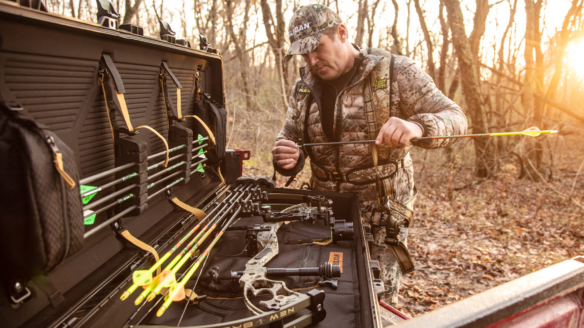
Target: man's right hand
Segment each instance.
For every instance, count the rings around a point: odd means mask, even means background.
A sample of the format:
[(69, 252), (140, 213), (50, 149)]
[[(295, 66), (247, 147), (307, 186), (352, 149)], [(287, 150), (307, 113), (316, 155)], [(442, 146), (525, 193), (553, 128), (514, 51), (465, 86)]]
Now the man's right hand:
[(296, 166), (299, 156), (299, 150), (294, 142), (289, 140), (279, 140), (276, 141), (272, 150), (274, 161), (281, 169), (288, 170), (293, 168)]

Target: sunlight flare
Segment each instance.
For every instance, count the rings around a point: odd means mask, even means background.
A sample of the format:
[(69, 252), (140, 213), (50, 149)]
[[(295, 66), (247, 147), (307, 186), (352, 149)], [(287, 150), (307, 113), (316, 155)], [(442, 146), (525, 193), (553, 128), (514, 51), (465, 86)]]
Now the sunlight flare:
[(584, 76), (584, 38), (579, 38), (569, 44), (566, 50), (566, 60), (569, 67), (575, 71), (578, 76)]

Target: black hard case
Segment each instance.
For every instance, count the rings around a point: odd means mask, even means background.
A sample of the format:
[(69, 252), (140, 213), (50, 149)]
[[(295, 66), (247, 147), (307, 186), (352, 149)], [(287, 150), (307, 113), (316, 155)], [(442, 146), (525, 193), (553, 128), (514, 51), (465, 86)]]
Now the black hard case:
[[(20, 7), (10, 2), (0, 1), (0, 101), (8, 103), (15, 101), (22, 105), (26, 114), (46, 125), (54, 132), (75, 152), (82, 179), (115, 167), (120, 155), (115, 153), (101, 88), (97, 78), (100, 58), (105, 53), (111, 55), (127, 90), (125, 96), (134, 126), (148, 124), (166, 137), (168, 132), (165, 109), (157, 79), (162, 61), (166, 61), (182, 85), (183, 115), (197, 114), (208, 119), (210, 115), (203, 116), (195, 100), (195, 71), (200, 68), (200, 88), (220, 105), (224, 106), (222, 59), (219, 55), (120, 30), (114, 30), (91, 23)], [(32, 296), (20, 305), (11, 304), (5, 290), (0, 291), (0, 321), (4, 327), (121, 327), (137, 309), (131, 301), (120, 302), (119, 296), (129, 285), (132, 270), (148, 268), (153, 262), (152, 256), (130, 245), (112, 232), (115, 227), (108, 226), (85, 239), (83, 249), (37, 281), (49, 281), (52, 288), (39, 288), (34, 281), (27, 282)], [(334, 202), (333, 210), (342, 218), (355, 223), (355, 240), (348, 246), (354, 260), (351, 265), (356, 293), (353, 298), (356, 325), (366, 327), (379, 326), (373, 276), (370, 267), (365, 232), (359, 218), (356, 201), (351, 195), (327, 194)], [(151, 200), (135, 215), (124, 217), (116, 223), (164, 254), (195, 223), (191, 216), (176, 209), (161, 194)], [(192, 175), (187, 183), (172, 188), (173, 193), (188, 204), (201, 207), (215, 196), (220, 187), (216, 164), (204, 174)], [(133, 142), (146, 145), (147, 155), (165, 150), (160, 140), (147, 131), (130, 138)], [(222, 167), (229, 184), (239, 175), (239, 154), (228, 151)], [(193, 120), (176, 124), (191, 132), (194, 139), (199, 134), (206, 135), (205, 130)], [(99, 186), (115, 178), (112, 174), (91, 184)], [(334, 308), (328, 308), (325, 301), (325, 308), (332, 319), (336, 314)], [(109, 216), (101, 215), (95, 224), (104, 223)], [(286, 190), (285, 193), (306, 194), (311, 192)], [(110, 188), (99, 193), (104, 196), (116, 188)], [(172, 90), (170, 95), (176, 105), (176, 93)], [(85, 227), (87, 233), (96, 225)], [(118, 114), (118, 124), (124, 125)]]

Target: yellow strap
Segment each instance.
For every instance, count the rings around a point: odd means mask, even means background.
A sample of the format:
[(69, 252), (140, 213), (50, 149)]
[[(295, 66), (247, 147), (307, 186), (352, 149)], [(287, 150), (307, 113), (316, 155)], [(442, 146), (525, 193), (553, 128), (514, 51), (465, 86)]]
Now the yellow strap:
[(221, 180), (224, 185), (225, 183), (225, 181), (221, 173), (220, 167), (218, 165), (218, 174), (220, 178), (220, 180)]
[(130, 120), (129, 113), (125, 99), (124, 95), (125, 94), (116, 92), (117, 99), (120, 104), (120, 110), (127, 127), (129, 131), (135, 131), (132, 125)]
[(194, 118), (200, 122), (207, 132), (209, 136), (209, 138), (214, 145), (216, 145), (216, 143), (214, 135), (210, 129), (204, 121), (197, 116), (195, 115), (188, 115), (183, 117), (178, 117), (181, 119), (185, 118), (190, 117)]
[[(152, 132), (162, 140), (166, 148), (166, 156), (165, 161), (162, 166), (167, 168), (169, 159), (169, 147), (167, 141), (156, 131), (152, 128), (146, 125), (140, 126), (134, 129), (131, 123), (127, 106), (124, 95), (123, 93), (117, 93), (116, 91), (117, 98), (120, 104), (120, 110), (122, 114), (124, 120), (129, 131), (133, 132), (143, 128), (150, 130)], [(106, 92), (104, 84), (104, 76), (100, 75), (100, 80), (104, 97), (108, 119), (108, 121), (112, 135), (112, 139), (116, 140), (115, 139), (114, 131), (110, 115), (110, 109), (108, 105)]]
[(173, 197), (171, 200), (174, 204), (186, 211), (191, 213), (200, 221), (206, 217), (206, 213), (203, 211), (197, 208), (195, 208), (181, 201), (176, 197)]
[(181, 109), (181, 89), (177, 87), (176, 91), (177, 95), (177, 109), (179, 117), (182, 116)]
[(65, 172), (63, 165), (62, 154), (58, 152), (54, 154), (54, 163), (57, 170), (64, 180), (70, 190), (74, 188), (76, 184), (74, 180)]
[(169, 147), (167, 142), (162, 135), (161, 135), (156, 131), (152, 128), (148, 126), (144, 125), (136, 128), (136, 130), (143, 129), (143, 128), (146, 129), (150, 130), (152, 132), (162, 140), (166, 148), (166, 156), (165, 161), (163, 165), (165, 167), (167, 167), (169, 159)]
[[(151, 253), (154, 257), (156, 262), (160, 261), (159, 260), (159, 256), (155, 249), (149, 245), (145, 243), (133, 236), (132, 237), (131, 233), (127, 230), (121, 233), (121, 234), (126, 240), (139, 248), (143, 250)], [(158, 276), (161, 272), (161, 268), (160, 265), (157, 269), (157, 274)]]
[[(204, 127), (207, 132), (209, 136), (209, 138), (214, 145), (216, 145), (216, 143), (215, 138), (213, 133), (206, 123), (196, 115), (190, 115), (184, 116), (182, 115), (181, 102), (181, 89), (177, 87), (176, 91), (177, 93), (177, 114), (179, 119), (183, 119), (189, 117), (194, 118), (199, 121), (202, 126)], [(164, 88), (162, 84), (162, 77), (160, 80), (163, 97), (163, 101), (165, 96), (164, 92)], [(165, 101), (164, 102), (166, 107), (166, 101)]]
[(312, 244), (323, 246), (324, 246), (328, 245), (332, 243), (332, 239), (328, 239), (330, 240), (323, 242), (319, 242), (313, 241)]

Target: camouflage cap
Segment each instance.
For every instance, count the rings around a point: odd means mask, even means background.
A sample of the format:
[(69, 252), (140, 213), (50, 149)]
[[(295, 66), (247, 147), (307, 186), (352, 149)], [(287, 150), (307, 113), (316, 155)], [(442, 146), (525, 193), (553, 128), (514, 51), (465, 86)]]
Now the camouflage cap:
[(285, 57), (289, 58), (293, 55), (306, 54), (315, 49), (319, 43), (324, 31), (330, 28), (335, 27), (342, 22), (339, 16), (332, 10), (325, 6), (317, 4), (311, 4), (299, 8), (294, 14), (290, 21), (288, 33), (291, 45)]

